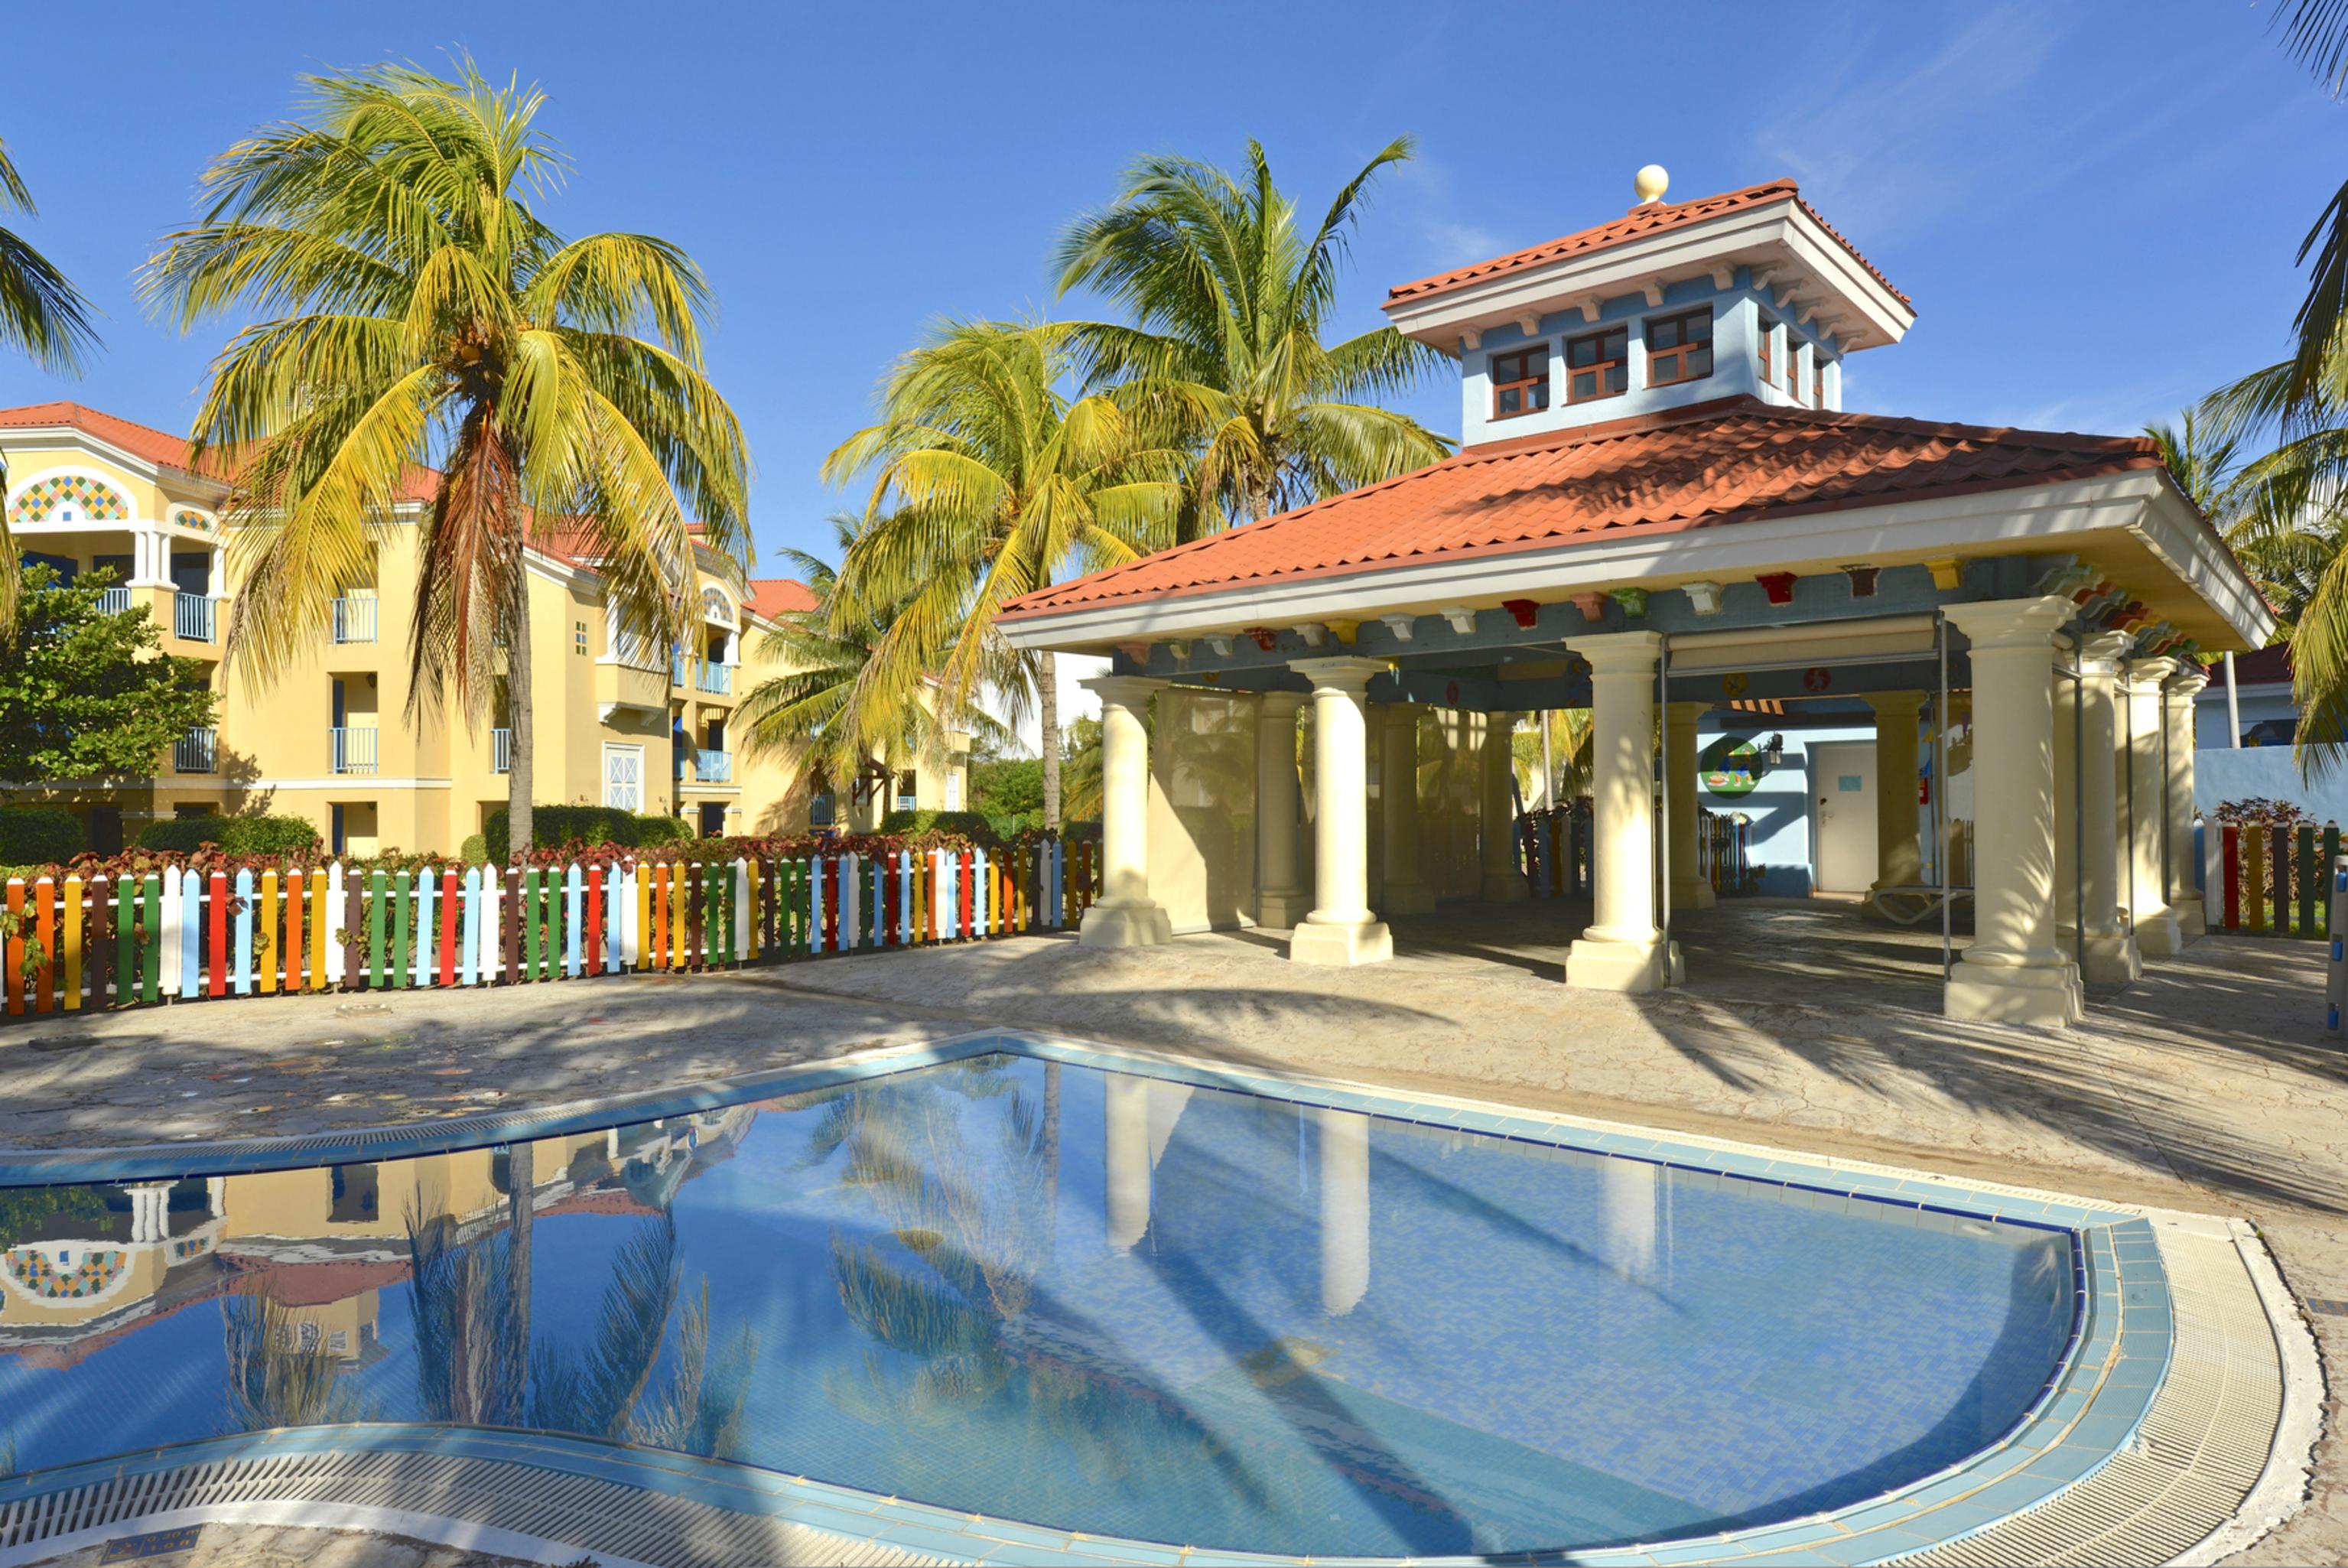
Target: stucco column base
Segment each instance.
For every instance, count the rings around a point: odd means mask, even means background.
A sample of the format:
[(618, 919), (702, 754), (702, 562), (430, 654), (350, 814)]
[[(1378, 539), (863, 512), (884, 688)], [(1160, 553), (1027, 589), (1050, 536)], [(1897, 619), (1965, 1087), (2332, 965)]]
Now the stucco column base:
[(1525, 878), (1514, 872), (1487, 872), (1481, 883), (1481, 898), (1488, 903), (1509, 903), (1528, 901), (1530, 895)]
[(1672, 884), (1671, 902), (1673, 910), (1701, 910), (1715, 907), (1717, 896), (1709, 881), (1700, 878), (1691, 878), (1684, 882), (1674, 877)]
[(1294, 927), (1291, 936), (1289, 957), (1292, 962), (1343, 966), (1351, 966), (1390, 960), (1394, 955), (1390, 931), (1384, 922), (1325, 923), (1309, 917)]
[(1260, 892), (1257, 900), (1257, 922), (1260, 926), (1276, 929), (1287, 929), (1300, 924), (1313, 906), (1313, 896), (1309, 890), (1292, 889)]
[(1567, 984), (1581, 988), (1643, 994), (1661, 990), (1684, 975), (1676, 944), (1664, 942), (1660, 933), (1647, 941), (1622, 941), (1583, 936), (1572, 942), (1566, 966)]
[(1384, 886), (1380, 905), (1388, 915), (1416, 914), (1432, 913), (1436, 907), (1434, 889), (1425, 882), (1414, 880), (1409, 882), (1388, 882)]
[(1086, 911), (1079, 933), (1079, 945), (1112, 948), (1162, 944), (1173, 940), (1169, 913), (1154, 903), (1123, 905), (1104, 902), (1093, 905)]
[(1975, 964), (1961, 958), (1944, 986), (1944, 1015), (1953, 1018), (2065, 1027), (2081, 1020), (2085, 1015), (2077, 968), (2067, 961), (2053, 966), (2024, 966)]
[(2142, 954), (2147, 957), (2173, 956), (2182, 951), (2185, 940), (2181, 926), (2173, 910), (2165, 907), (2157, 911), (2137, 915), (2134, 939)]
[(2141, 976), (2142, 958), (2136, 938), (2127, 934), (2088, 934), (2083, 945), (2084, 966), (2081, 973), (2087, 983), (2128, 985)]
[(2206, 934), (2207, 927), (2204, 907), (2201, 898), (2198, 895), (2172, 900), (2171, 913), (2182, 942), (2190, 942)]

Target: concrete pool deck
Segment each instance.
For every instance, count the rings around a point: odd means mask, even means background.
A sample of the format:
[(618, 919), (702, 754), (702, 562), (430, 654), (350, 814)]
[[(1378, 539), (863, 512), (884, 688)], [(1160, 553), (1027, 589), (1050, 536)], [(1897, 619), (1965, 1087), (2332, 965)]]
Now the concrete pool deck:
[[(705, 977), (645, 977), (493, 991), (183, 1006), (82, 1019), (30, 1020), (0, 1032), (0, 1148), (88, 1147), (181, 1138), (299, 1133), (653, 1089), (971, 1026), (1014, 1026), (1460, 1094), (2133, 1202), (2246, 1215), (2259, 1224), (2301, 1301), (2348, 1298), (2348, 1056), (2319, 1029), (2322, 950), (2318, 944), (2213, 936), (2120, 993), (2093, 995), (2087, 1025), (2056, 1035), (1938, 1017), (1938, 936), (1889, 931), (1837, 904), (1740, 901), (1677, 922), (1692, 982), (1684, 991), (1647, 998), (1570, 990), (1554, 980), (1581, 913), (1566, 904), (1455, 909), (1395, 923), (1396, 962), (1352, 971), (1291, 966), (1268, 933), (1192, 937), (1161, 948), (1100, 953), (1059, 937), (854, 956)], [(2240, 1561), (2281, 1563), (2348, 1560), (2348, 1472), (2339, 1437), (2348, 1315), (2311, 1315), (2328, 1369), (2331, 1406), (2312, 1506)]]

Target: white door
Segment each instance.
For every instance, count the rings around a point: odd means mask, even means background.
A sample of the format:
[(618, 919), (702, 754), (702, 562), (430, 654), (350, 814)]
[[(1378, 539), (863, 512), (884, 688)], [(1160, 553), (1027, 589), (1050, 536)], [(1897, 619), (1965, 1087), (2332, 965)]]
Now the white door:
[(623, 745), (605, 743), (603, 748), (605, 783), (603, 802), (606, 807), (636, 811), (643, 810), (643, 766), (644, 748), (640, 745)]
[(1815, 807), (1814, 875), (1816, 887), (1822, 892), (1859, 892), (1872, 885), (1877, 874), (1876, 798), (1878, 786), (1874, 742), (1829, 742), (1808, 748)]

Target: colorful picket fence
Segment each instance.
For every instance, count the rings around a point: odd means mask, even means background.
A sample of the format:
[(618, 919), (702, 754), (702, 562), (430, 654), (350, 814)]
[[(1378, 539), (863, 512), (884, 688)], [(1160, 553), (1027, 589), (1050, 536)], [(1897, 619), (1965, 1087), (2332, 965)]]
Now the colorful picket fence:
[[(1591, 892), (1591, 824), (1587, 815), (1567, 808), (1525, 813), (1517, 820), (1520, 868), (1535, 898), (1585, 896)], [(1703, 813), (1697, 819), (1697, 858), (1699, 873), (1719, 894), (1733, 895), (1746, 890), (1750, 877), (1751, 826), (1742, 815)]]
[(2253, 821), (2224, 824), (2200, 821), (2195, 830), (2197, 882), (2202, 893), (2205, 923), (2210, 928), (2255, 934), (2318, 938), (2331, 934), (2329, 884), (2332, 866), (2340, 851), (2341, 830), (2336, 823)]
[(527, 870), (450, 865), (401, 872), (330, 865), (314, 870), (165, 871), (139, 875), (10, 879), (5, 886), (5, 1013), (18, 1016), (216, 997), (537, 983), (629, 972), (703, 970), (869, 949), (961, 942), (1072, 927), (1098, 895), (1098, 844), (1046, 841), (1016, 849), (905, 851), (728, 861), (597, 861)]

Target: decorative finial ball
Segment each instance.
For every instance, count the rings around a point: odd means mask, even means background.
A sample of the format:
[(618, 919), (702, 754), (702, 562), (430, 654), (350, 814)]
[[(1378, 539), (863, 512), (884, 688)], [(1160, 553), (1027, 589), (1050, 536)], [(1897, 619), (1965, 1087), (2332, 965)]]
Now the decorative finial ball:
[(1650, 164), (1640, 168), (1634, 177), (1634, 190), (1641, 202), (1647, 203), (1660, 201), (1667, 191), (1669, 182), (1668, 171), (1660, 164)]

